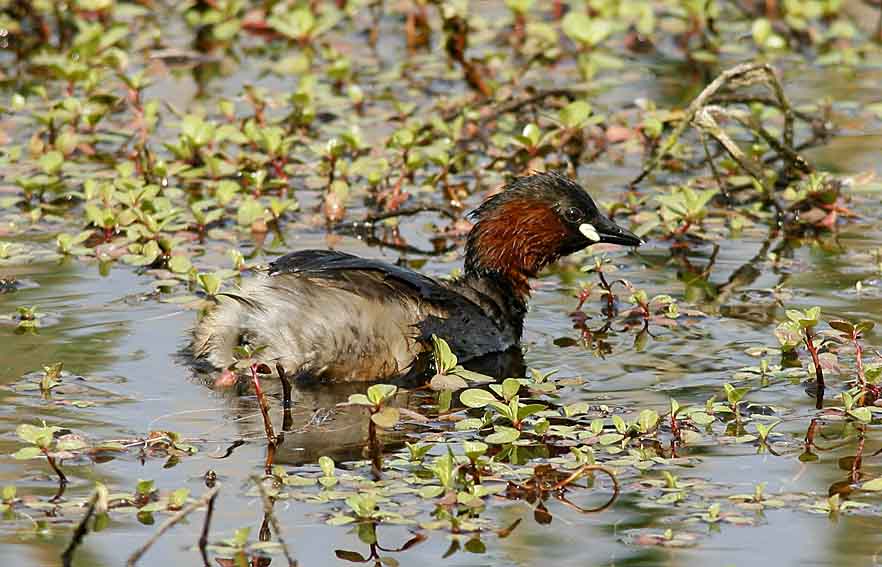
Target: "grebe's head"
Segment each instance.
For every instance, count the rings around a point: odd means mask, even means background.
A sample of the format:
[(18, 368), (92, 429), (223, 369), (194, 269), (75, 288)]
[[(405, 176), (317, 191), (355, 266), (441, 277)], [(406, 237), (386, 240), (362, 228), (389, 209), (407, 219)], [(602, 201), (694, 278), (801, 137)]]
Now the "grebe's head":
[(482, 274), (494, 273), (509, 278), (519, 293), (526, 296), (529, 292), (528, 278), (536, 276), (543, 267), (563, 256), (571, 254), (597, 243), (608, 243), (639, 247), (643, 241), (631, 232), (620, 227), (602, 213), (588, 193), (572, 179), (556, 173), (534, 173), (515, 179), (499, 193), (489, 198), (470, 215), (476, 222), (469, 235), (466, 252), (465, 268), (467, 273)]

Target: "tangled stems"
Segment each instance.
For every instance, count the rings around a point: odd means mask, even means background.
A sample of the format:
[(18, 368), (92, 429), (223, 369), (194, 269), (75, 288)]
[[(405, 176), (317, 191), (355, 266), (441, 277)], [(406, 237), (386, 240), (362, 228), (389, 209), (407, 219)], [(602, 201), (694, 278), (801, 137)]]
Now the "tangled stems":
[[(611, 507), (618, 498), (620, 491), (620, 486), (615, 474), (611, 469), (603, 465), (595, 464), (585, 464), (580, 467), (564, 478), (553, 482), (547, 477), (551, 476), (557, 478), (554, 470), (549, 470), (541, 466), (535, 468), (533, 477), (523, 484), (510, 482), (507, 492), (507, 497), (524, 498), (528, 501), (537, 501), (542, 502), (548, 495), (552, 495), (558, 500), (567, 506), (583, 514), (602, 512)], [(577, 480), (594, 471), (602, 472), (610, 478), (613, 484), (613, 493), (608, 501), (600, 506), (589, 509), (583, 508), (571, 502), (565, 495), (567, 487), (571, 485)]]

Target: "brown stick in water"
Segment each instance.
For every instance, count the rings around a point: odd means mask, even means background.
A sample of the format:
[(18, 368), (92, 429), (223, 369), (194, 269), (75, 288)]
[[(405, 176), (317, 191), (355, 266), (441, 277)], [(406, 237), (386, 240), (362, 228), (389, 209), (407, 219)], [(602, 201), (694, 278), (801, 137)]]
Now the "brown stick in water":
[(127, 567), (133, 567), (140, 559), (158, 540), (162, 535), (172, 527), (186, 518), (190, 514), (197, 509), (208, 504), (219, 491), (220, 486), (218, 485), (204, 493), (200, 499), (185, 506), (178, 512), (161, 524), (159, 528), (150, 539), (132, 553), (126, 563)]

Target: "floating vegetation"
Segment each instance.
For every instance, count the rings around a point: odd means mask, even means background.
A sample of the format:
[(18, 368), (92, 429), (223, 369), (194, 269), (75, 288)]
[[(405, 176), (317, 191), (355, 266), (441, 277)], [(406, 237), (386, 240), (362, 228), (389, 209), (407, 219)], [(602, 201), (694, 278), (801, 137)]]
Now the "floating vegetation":
[[(780, 564), (866, 562), (879, 525), (882, 358), (877, 331), (882, 250), (877, 177), (882, 104), (878, 93), (882, 6), (857, 0), (707, 1), (678, 0), (428, 1), (189, 0), (176, 6), (161, 0), (0, 0), (0, 312), (3, 409), (0, 413), (0, 560), (68, 565), (192, 563), (198, 552), (204, 565), (365, 563), (456, 562), (455, 554), (485, 554), (484, 563), (526, 563), (580, 555), (589, 529), (599, 557), (650, 565), (684, 547), (701, 559), (710, 538), (727, 564), (752, 560), (732, 530), (798, 527), (800, 544), (768, 550)], [(465, 365), (441, 338), (433, 338), (434, 375), (427, 384), (305, 385), (251, 345), (237, 349), (235, 371), (202, 376), (179, 352), (189, 326), (218, 300), (281, 253), (300, 248), (364, 248), (438, 277), (456, 276), (471, 209), (502, 184), (533, 169), (562, 171), (592, 190), (605, 212), (648, 242), (638, 253), (593, 246), (538, 279), (525, 351)], [(813, 546), (833, 520), (845, 527), (826, 551)]]

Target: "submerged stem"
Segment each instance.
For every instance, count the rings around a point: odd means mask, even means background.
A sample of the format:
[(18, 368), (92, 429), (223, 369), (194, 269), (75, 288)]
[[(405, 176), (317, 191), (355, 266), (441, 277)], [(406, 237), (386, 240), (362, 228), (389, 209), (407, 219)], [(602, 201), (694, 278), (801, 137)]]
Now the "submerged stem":
[(862, 426), (858, 428), (859, 436), (858, 446), (856, 451), (855, 458), (852, 464), (851, 475), (851, 479), (852, 483), (857, 483), (860, 479), (860, 472), (862, 465), (862, 461), (865, 439), (865, 428)]
[(273, 463), (276, 447), (280, 440), (275, 433), (269, 413), (269, 405), (259, 381), (257, 369), (258, 365), (252, 364), (250, 368), (252, 376), (252, 380), (255, 390), (264, 425), (265, 433), (268, 443), (265, 468), (268, 475), (270, 471)]
[[(595, 464), (586, 464), (577, 469), (566, 478), (558, 482), (550, 488), (550, 491), (557, 492), (556, 497), (559, 501), (571, 508), (583, 513), (592, 513), (601, 512), (611, 507), (618, 497), (620, 493), (620, 485), (613, 470), (603, 465)], [(571, 502), (563, 495), (564, 489), (569, 485), (586, 474), (594, 471), (598, 471), (607, 475), (611, 480), (613, 484), (613, 493), (608, 501), (602, 505), (591, 509), (586, 509)]]
[(292, 384), (290, 380), (281, 364), (277, 362), (276, 369), (282, 385), (283, 393), (283, 420), (282, 431), (289, 431), (293, 426), (293, 419), (291, 413)]
[(130, 555), (126, 563), (127, 567), (133, 567), (140, 559), (155, 543), (166, 531), (187, 517), (187, 516), (200, 507), (207, 504), (219, 491), (220, 485), (216, 485), (215, 487), (208, 490), (200, 499), (189, 504), (184, 507), (173, 516), (167, 519), (150, 539)]
[(70, 567), (73, 563), (73, 555), (75, 550), (82, 542), (88, 531), (88, 523), (94, 514), (99, 498), (99, 491), (97, 487), (89, 501), (86, 513), (76, 528), (69, 544), (62, 554), (62, 563), (63, 567)]
[(217, 495), (217, 491), (208, 498), (207, 510), (203, 526), (200, 537), (198, 541), (198, 546), (203, 562), (203, 567), (210, 567), (207, 551), (208, 536), (213, 515), (215, 502)]
[(598, 269), (597, 272), (601, 283), (601, 287), (606, 291), (607, 309), (607, 317), (612, 318), (615, 314), (615, 297), (611, 289), (611, 284), (607, 280), (602, 270)]
[(368, 423), (368, 449), (372, 472), (375, 480), (379, 480), (382, 476), (382, 448), (377, 431), (377, 427), (373, 419), (369, 418)]
[(814, 336), (811, 330), (807, 328), (805, 331), (805, 336), (804, 340), (812, 359), (815, 370), (816, 378), (816, 409), (823, 409), (823, 399), (825, 388), (824, 378), (817, 348), (814, 344), (813, 340)]
[(288, 546), (282, 534), (281, 525), (276, 517), (273, 509), (274, 501), (267, 492), (262, 483), (262, 479), (256, 477), (252, 477), (260, 495), (263, 506), (265, 516), (274, 531), (279, 544), (288, 563), (288, 567), (296, 567), (298, 563), (291, 554)]
[(54, 497), (49, 501), (53, 502), (57, 502), (63, 495), (69, 481), (58, 465), (54, 457), (49, 454), (48, 450), (44, 448), (42, 450), (47, 459), (48, 463), (58, 477), (59, 479), (59, 487), (57, 492)]

